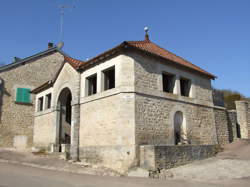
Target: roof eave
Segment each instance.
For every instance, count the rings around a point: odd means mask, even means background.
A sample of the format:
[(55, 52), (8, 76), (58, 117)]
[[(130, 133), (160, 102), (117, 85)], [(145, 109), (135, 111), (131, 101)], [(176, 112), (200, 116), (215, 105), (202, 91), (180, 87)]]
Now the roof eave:
[(104, 52), (105, 53), (102, 53), (99, 55), (85, 62), (85, 64), (84, 64), (80, 66), (79, 65), (79, 70), (82, 71), (93, 64), (97, 62), (102, 61), (107, 58), (115, 54), (122, 49), (124, 48), (122, 47), (125, 47), (129, 44), (125, 41), (123, 42), (117, 46), (109, 50)]
[[(78, 69), (82, 71), (87, 68), (93, 64), (97, 62), (102, 61), (108, 57), (112, 55), (118, 51), (122, 50), (121, 49), (130, 47), (131, 48), (144, 52), (156, 57), (166, 60), (168, 60), (172, 61), (173, 60), (167, 59), (159, 55), (152, 53), (148, 51), (143, 50), (134, 46), (130, 44), (126, 40), (119, 45), (97, 56), (85, 62), (85, 64), (81, 65)], [(173, 61), (173, 62), (177, 65), (188, 69), (198, 73), (209, 78), (214, 80), (214, 79), (218, 78), (216, 76), (207, 72), (207, 73), (199, 71), (190, 67), (183, 65)]]
[(45, 83), (38, 87), (30, 91), (30, 93), (35, 94), (39, 93), (53, 86), (51, 79), (50, 81), (45, 82)]

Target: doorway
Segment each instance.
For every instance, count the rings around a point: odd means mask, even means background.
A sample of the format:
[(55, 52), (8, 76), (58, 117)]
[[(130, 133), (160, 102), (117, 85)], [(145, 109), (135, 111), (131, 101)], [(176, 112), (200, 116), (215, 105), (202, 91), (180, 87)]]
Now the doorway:
[(58, 99), (59, 113), (59, 134), (58, 132), (59, 140), (59, 145), (61, 148), (61, 144), (70, 144), (71, 142), (71, 125), (72, 109), (71, 105), (72, 97), (71, 91), (67, 88), (64, 88), (61, 92)]
[(183, 113), (179, 111), (177, 111), (174, 116), (174, 139), (175, 145), (186, 144), (187, 142), (186, 126), (185, 122), (185, 118), (183, 117)]

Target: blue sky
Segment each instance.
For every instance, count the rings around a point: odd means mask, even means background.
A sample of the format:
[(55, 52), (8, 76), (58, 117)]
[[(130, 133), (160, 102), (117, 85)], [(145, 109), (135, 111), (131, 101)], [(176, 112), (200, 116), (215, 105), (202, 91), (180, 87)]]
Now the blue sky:
[(120, 43), (125, 40), (140, 40), (144, 39), (144, 26), (149, 26), (150, 39), (154, 42), (210, 72), (219, 77), (212, 84), (216, 88), (237, 90), (250, 98), (250, 0), (101, 0), (7, 0), (0, 0), (0, 63), (10, 63), (14, 56), (23, 58), (46, 49), (48, 41), (56, 43), (59, 41), (59, 30), (60, 16), (58, 7), (60, 4), (73, 5), (77, 7), (71, 10), (66, 10), (64, 22), (64, 34), (63, 39), (65, 43), (64, 51), (73, 57), (84, 60), (92, 57)]

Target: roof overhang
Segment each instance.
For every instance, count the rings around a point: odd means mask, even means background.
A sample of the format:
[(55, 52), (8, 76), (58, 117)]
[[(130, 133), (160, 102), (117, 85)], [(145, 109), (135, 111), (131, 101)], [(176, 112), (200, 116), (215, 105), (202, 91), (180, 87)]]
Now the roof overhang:
[[(96, 63), (98, 63), (107, 59), (115, 55), (124, 50), (130, 50), (148, 55), (154, 58), (160, 59), (161, 61), (168, 62), (170, 66), (171, 65), (174, 65), (179, 67), (184, 68), (190, 71), (195, 72), (210, 79), (213, 79), (217, 78), (216, 76), (210, 73), (209, 73), (202, 69), (197, 66), (196, 67), (203, 71), (199, 71), (190, 67), (183, 65), (172, 60), (161, 56), (156, 54), (142, 49), (134, 46), (129, 43), (130, 42), (124, 41), (119, 45), (97, 56), (87, 61), (79, 67), (79, 70), (82, 71), (90, 67)], [(194, 66), (196, 65), (191, 64)], [(188, 62), (188, 63), (192, 64), (189, 62)]]
[(52, 85), (52, 81), (48, 81), (46, 82), (40, 86), (32, 90), (31, 89), (31, 93), (36, 94), (41, 92), (51, 87), (52, 87), (53, 83)]

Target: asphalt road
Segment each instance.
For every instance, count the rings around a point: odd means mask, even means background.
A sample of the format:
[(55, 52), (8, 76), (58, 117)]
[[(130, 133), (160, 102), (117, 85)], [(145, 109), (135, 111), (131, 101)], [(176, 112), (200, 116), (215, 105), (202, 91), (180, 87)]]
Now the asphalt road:
[[(175, 187), (200, 187), (229, 186), (222, 184), (211, 184), (196, 182), (187, 181), (167, 180), (162, 180), (143, 178), (114, 177), (100, 176), (67, 173), (68, 172), (60, 172), (41, 169), (14, 164), (0, 163), (0, 187), (63, 187), (118, 187), (164, 187), (168, 186)], [(237, 187), (242, 186), (246, 186), (243, 184), (241, 185), (237, 185)], [(236, 185), (234, 184), (230, 182), (230, 184)]]

